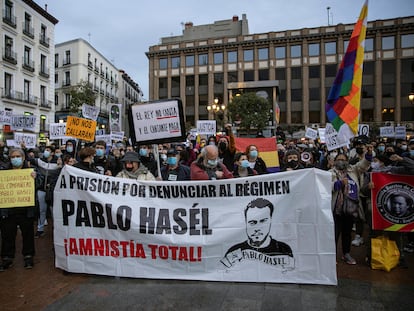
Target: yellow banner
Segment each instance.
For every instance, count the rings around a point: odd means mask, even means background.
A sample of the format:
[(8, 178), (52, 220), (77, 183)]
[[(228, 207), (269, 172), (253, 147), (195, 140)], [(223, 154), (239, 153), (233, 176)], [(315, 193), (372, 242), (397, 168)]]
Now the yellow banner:
[(66, 124), (66, 131), (65, 135), (87, 141), (94, 141), (95, 137), (96, 127), (96, 121), (88, 119), (80, 118), (72, 116), (68, 116)]
[(34, 179), (31, 175), (32, 169), (15, 169), (11, 170), (0, 170), (0, 208), (22, 207), (31, 206), (35, 206), (35, 184)]

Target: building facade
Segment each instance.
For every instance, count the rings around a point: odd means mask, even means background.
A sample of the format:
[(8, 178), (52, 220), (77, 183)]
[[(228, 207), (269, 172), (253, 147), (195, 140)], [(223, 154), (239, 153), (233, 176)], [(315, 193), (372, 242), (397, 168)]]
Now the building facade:
[[(54, 84), (53, 80), (54, 74), (53, 58), (55, 49), (54, 42), (54, 28), (58, 20), (32, 1), (28, 0), (17, 1), (1, 0), (2, 16), (0, 31), (2, 45), (2, 56), (0, 66), (0, 85), (1, 89), (0, 106), (0, 112), (15, 115), (36, 115), (36, 123), (33, 131), (38, 134), (38, 142), (47, 140), (48, 124), (54, 123)], [(10, 125), (3, 122), (0, 126), (3, 135), (2, 139), (13, 137), (6, 137), (11, 134)]]
[[(125, 113), (125, 107), (133, 102), (139, 102), (142, 97), (142, 93), (138, 85), (122, 70), (118, 69), (88, 42), (82, 39), (75, 39), (61, 43), (56, 44), (55, 51), (54, 65), (55, 69), (55, 99), (56, 111), (55, 122), (64, 122), (70, 113), (69, 109), (71, 98), (70, 92), (72, 88), (83, 82), (87, 82), (94, 91), (96, 95), (95, 107), (99, 107), (100, 111), (97, 121), (97, 130), (103, 130), (103, 132), (109, 132), (109, 115), (112, 104), (122, 104), (122, 120), (126, 120)], [(127, 122), (123, 122), (123, 131), (128, 132), (128, 126)]]
[[(149, 99), (154, 100), (178, 97), (183, 101), (187, 122), (193, 125), (199, 120), (212, 119), (213, 115), (207, 111), (207, 107), (217, 99), (226, 106), (235, 94), (246, 91), (265, 92), (270, 100), (277, 101), (280, 108), (280, 125), (326, 124), (325, 105), (326, 99), (337, 72), (338, 67), (344, 55), (355, 24), (343, 24), (256, 34), (248, 34), (247, 17), (243, 15), (242, 21), (236, 16), (229, 20), (220, 21), (210, 25), (194, 26), (190, 23), (186, 24), (182, 36), (162, 38), (159, 45), (151, 46), (146, 54), (149, 60)], [(393, 122), (412, 126), (414, 118), (414, 105), (407, 97), (414, 89), (414, 16), (405, 17), (383, 20), (370, 21), (367, 28), (361, 102), (361, 123), (376, 123)]]

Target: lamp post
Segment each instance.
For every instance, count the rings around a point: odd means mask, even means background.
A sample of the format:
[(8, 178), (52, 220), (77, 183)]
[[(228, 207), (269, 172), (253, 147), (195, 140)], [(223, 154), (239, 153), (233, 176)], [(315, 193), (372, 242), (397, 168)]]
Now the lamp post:
[(414, 102), (414, 94), (412, 91), (408, 96), (409, 101), (412, 103)]
[(220, 105), (219, 103), (219, 99), (217, 98), (215, 98), (213, 103), (208, 105), (207, 108), (207, 109), (209, 112), (213, 112), (214, 116), (214, 118), (217, 122), (216, 116), (218, 115), (221, 122), (220, 123), (221, 129), (224, 125), (224, 111), (226, 110), (226, 106), (223, 104)]

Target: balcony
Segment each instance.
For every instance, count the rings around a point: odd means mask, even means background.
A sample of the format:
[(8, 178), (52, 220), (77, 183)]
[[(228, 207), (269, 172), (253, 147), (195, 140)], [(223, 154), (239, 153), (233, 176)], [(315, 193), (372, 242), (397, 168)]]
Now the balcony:
[(98, 93), (99, 91), (99, 87), (95, 85), (93, 88), (94, 92)]
[(12, 15), (8, 12), (5, 10), (3, 10), (3, 22), (14, 28), (16, 28), (16, 16)]
[(22, 59), (22, 68), (23, 68), (28, 71), (33, 72), (35, 71), (35, 66), (34, 61), (28, 59), (24, 57)]
[(45, 78), (49, 78), (50, 74), (50, 73), (49, 69), (45, 66), (40, 66), (39, 71), (39, 75)]
[(63, 66), (68, 65), (72, 64), (71, 63), (71, 58), (69, 57), (67, 57), (63, 59)]
[(17, 63), (17, 54), (10, 49), (11, 48), (5, 48), (7, 49), (3, 49), (3, 60), (14, 65), (18, 64)]
[(99, 73), (99, 69), (95, 64), (94, 70), (98, 75)]
[(41, 98), (40, 101), (40, 107), (43, 108), (49, 108), (49, 110), (52, 106), (52, 101), (51, 101), (44, 99)]
[(88, 67), (89, 69), (93, 69), (93, 63), (92, 62), (88, 60)]
[(32, 105), (37, 106), (38, 102), (38, 97), (28, 94), (22, 92), (16, 91), (9, 89), (2, 89), (1, 97), (10, 100), (14, 101), (28, 104)]
[(104, 89), (100, 89), (100, 93), (101, 95), (105, 95), (105, 93)]
[(44, 46), (47, 47), (49, 47), (50, 38), (49, 38), (44, 34), (40, 34), (39, 37), (39, 43)]
[(22, 25), (23, 30), (23, 34), (24, 34), (32, 39), (34, 39), (34, 28), (29, 25), (28, 23), (24, 22)]
[(71, 80), (70, 79), (66, 79), (62, 81), (62, 87), (67, 87), (71, 85)]

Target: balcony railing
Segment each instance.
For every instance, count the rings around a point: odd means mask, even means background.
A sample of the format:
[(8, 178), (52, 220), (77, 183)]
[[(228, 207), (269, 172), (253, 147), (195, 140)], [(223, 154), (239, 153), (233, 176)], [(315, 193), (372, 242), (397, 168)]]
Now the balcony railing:
[(96, 66), (95, 65), (94, 70), (96, 73), (99, 73), (99, 68)]
[(34, 61), (28, 59), (24, 57), (22, 59), (22, 67), (27, 70), (33, 72), (35, 71), (35, 66)]
[(41, 33), (39, 36), (39, 43), (46, 47), (49, 47), (50, 39), (51, 38), (49, 38), (44, 34)]
[(64, 66), (67, 65), (71, 64), (71, 58), (69, 57), (63, 59), (63, 64)]
[(49, 78), (50, 74), (49, 68), (48, 68), (45, 66), (40, 66), (39, 71), (39, 75), (46, 78)]
[(3, 60), (15, 65), (17, 64), (17, 54), (10, 49), (11, 48), (5, 48), (7, 49), (3, 49)]
[(88, 60), (88, 68), (93, 69), (93, 63), (92, 62)]
[(14, 28), (16, 28), (16, 16), (12, 15), (8, 12), (5, 10), (3, 10), (3, 22), (4, 22), (10, 26)]
[(22, 26), (23, 30), (23, 34), (24, 34), (29, 37), (33, 39), (34, 39), (34, 28), (29, 25), (28, 23), (24, 22), (23, 22)]
[(35, 96), (21, 92), (8, 89), (2, 89), (1, 96), (3, 98), (4, 98), (15, 101), (29, 104), (37, 106), (39, 98)]
[(44, 99), (40, 99), (40, 107), (45, 108), (51, 108), (52, 106), (52, 101)]
[(62, 87), (66, 87), (71, 85), (71, 80), (70, 79), (66, 79), (62, 81)]
[(99, 87), (95, 85), (93, 88), (93, 89), (95, 92), (99, 92)]

